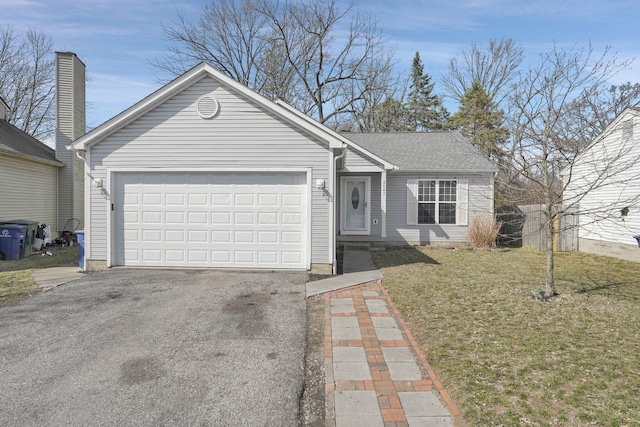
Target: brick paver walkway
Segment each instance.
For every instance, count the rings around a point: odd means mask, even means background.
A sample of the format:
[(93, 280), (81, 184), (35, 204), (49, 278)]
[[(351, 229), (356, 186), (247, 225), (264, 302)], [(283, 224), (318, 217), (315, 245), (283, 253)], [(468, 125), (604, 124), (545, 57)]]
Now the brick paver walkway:
[(380, 281), (365, 284), (325, 294), (325, 326), (326, 412), (327, 426), (336, 427), (378, 426), (391, 427), (444, 426), (463, 425), (459, 412), (429, 366), (389, 298)]

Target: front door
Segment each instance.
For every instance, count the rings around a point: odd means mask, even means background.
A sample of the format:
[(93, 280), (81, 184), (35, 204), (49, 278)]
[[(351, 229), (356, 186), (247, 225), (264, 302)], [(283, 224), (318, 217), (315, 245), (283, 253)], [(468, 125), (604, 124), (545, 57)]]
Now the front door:
[(341, 177), (341, 225), (340, 230), (342, 235), (370, 235), (370, 177)]

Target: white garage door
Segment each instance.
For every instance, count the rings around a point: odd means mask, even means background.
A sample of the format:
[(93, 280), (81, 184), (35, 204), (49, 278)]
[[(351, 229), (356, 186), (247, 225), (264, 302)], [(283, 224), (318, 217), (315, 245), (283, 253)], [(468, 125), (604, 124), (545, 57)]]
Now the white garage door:
[(306, 173), (116, 173), (115, 178), (115, 232), (114, 257), (116, 265), (135, 266), (261, 268), (305, 268), (307, 264), (306, 244), (307, 226)]

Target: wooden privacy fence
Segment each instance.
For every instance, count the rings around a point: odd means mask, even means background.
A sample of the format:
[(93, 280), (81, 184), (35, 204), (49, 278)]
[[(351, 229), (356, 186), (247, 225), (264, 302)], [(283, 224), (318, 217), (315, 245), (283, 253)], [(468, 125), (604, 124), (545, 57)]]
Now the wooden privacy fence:
[[(546, 250), (546, 216), (544, 212), (544, 205), (522, 205), (520, 206), (502, 206), (496, 209), (496, 220), (502, 223), (498, 240), (500, 244), (508, 246), (525, 247), (530, 247), (540, 250)], [(559, 251), (578, 251), (578, 222), (577, 209), (567, 210), (554, 224), (555, 231), (554, 250)]]

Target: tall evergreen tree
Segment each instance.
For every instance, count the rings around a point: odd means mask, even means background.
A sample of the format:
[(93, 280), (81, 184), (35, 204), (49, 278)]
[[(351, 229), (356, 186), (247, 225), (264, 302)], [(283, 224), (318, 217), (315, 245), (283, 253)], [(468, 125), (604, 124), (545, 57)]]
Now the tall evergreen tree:
[(474, 145), (478, 147), (481, 152), (491, 159), (498, 160), (502, 157), (503, 153), (502, 147), (509, 135), (508, 131), (504, 126), (504, 114), (491, 99), (485, 90), (478, 81), (474, 81), (470, 89), (466, 91), (461, 100), (459, 110), (450, 118), (450, 126), (458, 130), (465, 136), (471, 140)]
[(389, 96), (377, 107), (375, 112), (376, 116), (376, 132), (397, 132), (409, 130), (407, 126), (405, 116), (407, 115), (404, 107), (402, 101), (391, 96)]
[(424, 72), (424, 66), (420, 58), (419, 52), (416, 52), (413, 60), (411, 72), (411, 81), (410, 90), (406, 104), (406, 109), (407, 125), (410, 130), (419, 131), (428, 131), (439, 130), (447, 128), (449, 114), (442, 104), (442, 98), (434, 94), (433, 91), (435, 84), (431, 82), (431, 76)]

